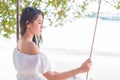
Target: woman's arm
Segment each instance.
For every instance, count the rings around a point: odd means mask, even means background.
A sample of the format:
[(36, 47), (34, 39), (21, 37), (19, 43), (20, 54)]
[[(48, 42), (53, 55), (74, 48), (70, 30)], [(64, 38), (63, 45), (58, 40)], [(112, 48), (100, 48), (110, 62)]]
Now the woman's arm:
[(62, 80), (67, 79), (76, 75), (80, 73), (83, 73), (89, 71), (91, 64), (91, 60), (87, 59), (89, 60), (87, 60), (83, 63), (81, 67), (76, 68), (72, 70), (59, 73), (53, 72), (50, 71), (44, 74), (45, 77), (49, 80)]

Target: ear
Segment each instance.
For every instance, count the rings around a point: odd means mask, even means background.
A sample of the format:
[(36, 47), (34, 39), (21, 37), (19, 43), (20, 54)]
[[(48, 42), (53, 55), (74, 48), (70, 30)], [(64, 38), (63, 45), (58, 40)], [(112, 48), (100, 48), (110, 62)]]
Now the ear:
[(30, 23), (27, 19), (26, 24), (26, 26), (29, 27), (30, 25)]

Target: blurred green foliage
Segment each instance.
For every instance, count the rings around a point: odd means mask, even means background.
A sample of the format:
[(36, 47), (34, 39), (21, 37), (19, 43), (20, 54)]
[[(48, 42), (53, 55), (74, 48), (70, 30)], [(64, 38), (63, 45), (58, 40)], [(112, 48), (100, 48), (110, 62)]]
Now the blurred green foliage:
[[(47, 26), (53, 26), (58, 27), (56, 26), (61, 26), (65, 23), (69, 21), (71, 21), (77, 18), (79, 18), (84, 15), (84, 13), (86, 10), (88, 5), (93, 2), (98, 2), (98, 0), (80, 0), (82, 1), (78, 0), (19, 0), (19, 11), (20, 9), (19, 17), (21, 13), (21, 11), (22, 9), (27, 6), (32, 6), (36, 7), (40, 9), (44, 12), (45, 18), (46, 21), (47, 19)], [(16, 18), (16, 2), (17, 4), (16, 0), (0, 0), (0, 35), (4, 36), (5, 38), (9, 38), (11, 34), (17, 33), (16, 32), (16, 21), (17, 23)], [(111, 4), (117, 9), (120, 9), (120, 1), (114, 0), (109, 0), (111, 1), (104, 0), (106, 3)]]

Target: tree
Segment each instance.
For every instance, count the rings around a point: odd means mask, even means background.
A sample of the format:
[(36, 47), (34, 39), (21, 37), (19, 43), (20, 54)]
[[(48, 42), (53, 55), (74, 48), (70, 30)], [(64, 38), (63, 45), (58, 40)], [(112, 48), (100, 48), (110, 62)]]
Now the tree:
[[(90, 14), (86, 14), (86, 10), (90, 4), (97, 3), (98, 3), (98, 0), (19, 0), (19, 8), (20, 12), (25, 6), (33, 6), (41, 9), (44, 13), (46, 22), (47, 22), (47, 26), (58, 26), (58, 25), (60, 26), (69, 21), (72, 21), (74, 19), (79, 18), (83, 16), (89, 15)], [(4, 36), (5, 38), (9, 38), (11, 34), (17, 33), (16, 32), (16, 0), (1, 0), (0, 3), (0, 35)], [(108, 4), (109, 4), (117, 9), (120, 9), (120, 1), (118, 0), (105, 0), (103, 1), (107, 3)], [(20, 13), (18, 14), (20, 15), (22, 13)]]

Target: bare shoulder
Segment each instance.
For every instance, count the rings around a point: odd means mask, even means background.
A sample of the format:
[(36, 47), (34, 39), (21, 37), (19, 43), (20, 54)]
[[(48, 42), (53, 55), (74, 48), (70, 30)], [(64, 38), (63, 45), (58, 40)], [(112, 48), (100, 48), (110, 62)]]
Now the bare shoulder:
[(39, 49), (35, 43), (34, 42), (26, 41), (25, 41), (21, 39), (20, 41), (19, 39), (17, 46), (20, 51), (21, 52), (26, 54), (35, 55), (39, 53), (40, 53)]
[(28, 53), (32, 55), (39, 54), (40, 53), (39, 49), (34, 42), (29, 42), (28, 45), (29, 43), (28, 47), (29, 46), (27, 49), (27, 51), (30, 52)]

